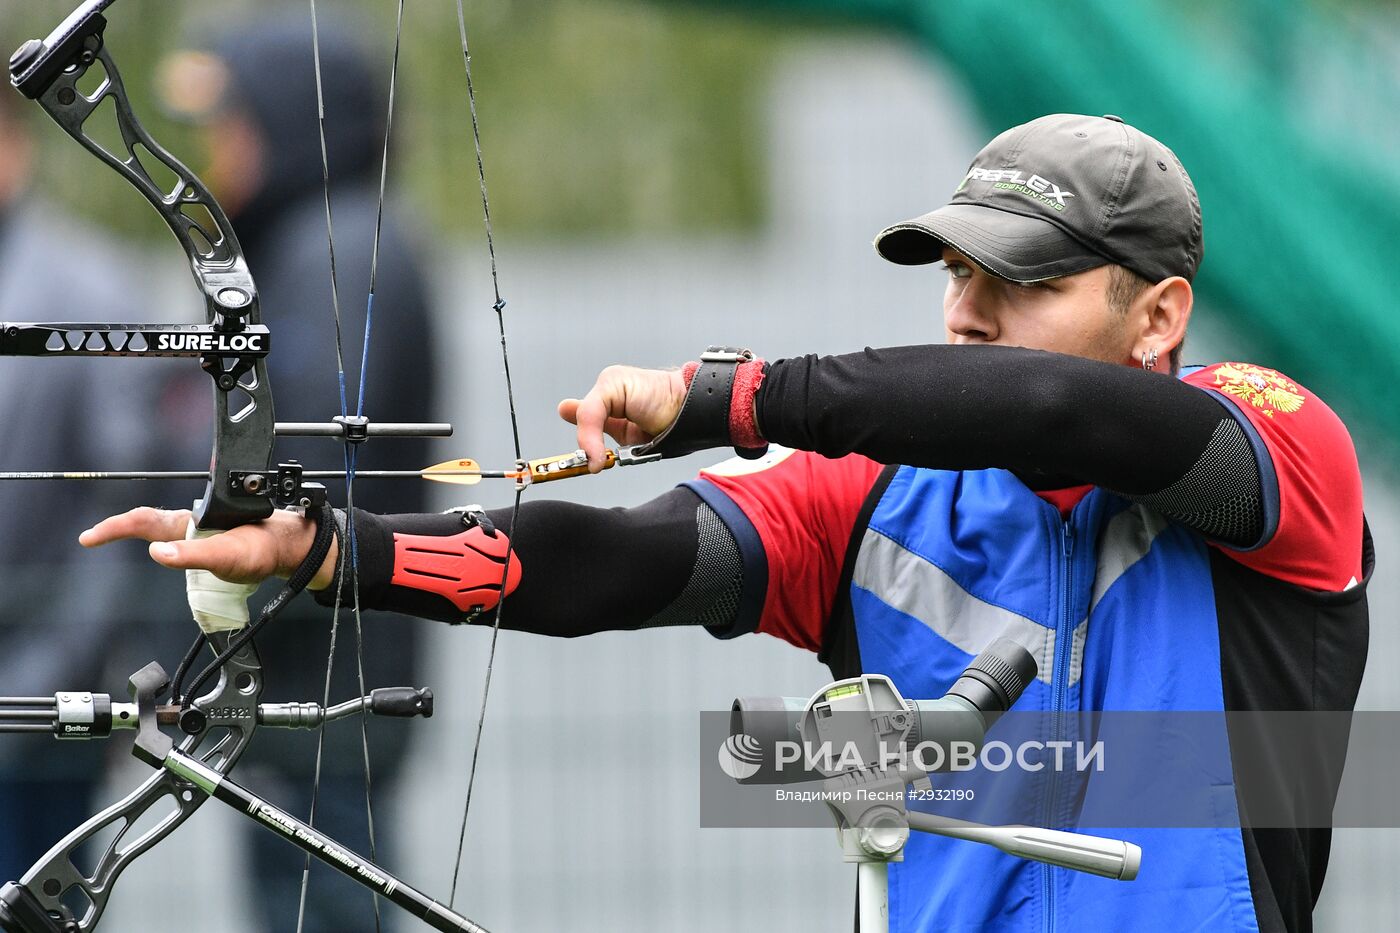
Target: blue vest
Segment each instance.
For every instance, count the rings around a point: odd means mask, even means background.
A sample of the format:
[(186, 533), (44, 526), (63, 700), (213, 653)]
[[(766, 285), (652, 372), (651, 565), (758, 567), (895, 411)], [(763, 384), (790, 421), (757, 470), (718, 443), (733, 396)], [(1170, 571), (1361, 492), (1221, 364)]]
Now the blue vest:
[[(1041, 670), (1016, 706), (1016, 710), (1223, 710), (1217, 618), (1207, 548), (1201, 537), (1136, 504), (1096, 487), (1062, 520), (1058, 511), (1005, 470), (954, 472), (900, 467), (873, 512), (855, 563), (851, 596), (863, 670), (890, 675), (906, 698), (938, 698), (990, 639), (1006, 634), (1035, 654)], [(1142, 870), (1135, 882), (1114, 881), (1011, 857), (989, 846), (913, 832), (903, 862), (890, 865), (890, 929), (899, 933), (968, 931), (1257, 931), (1255, 915), (1237, 815), (1234, 785), (1228, 762), (1209, 782), (1222, 828), (1104, 830), (1103, 834), (1132, 841), (1143, 848)], [(1071, 826), (1071, 801), (1028, 802), (1023, 824)]]

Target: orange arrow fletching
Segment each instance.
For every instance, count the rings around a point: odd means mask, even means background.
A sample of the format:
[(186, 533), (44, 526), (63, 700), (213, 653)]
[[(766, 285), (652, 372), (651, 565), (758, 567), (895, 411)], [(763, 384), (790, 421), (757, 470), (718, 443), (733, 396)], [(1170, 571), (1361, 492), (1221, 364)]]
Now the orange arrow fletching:
[(421, 472), (424, 479), (436, 482), (463, 485), (476, 485), (482, 480), (481, 468), (478, 462), (472, 459), (456, 459), (447, 461), (426, 468)]

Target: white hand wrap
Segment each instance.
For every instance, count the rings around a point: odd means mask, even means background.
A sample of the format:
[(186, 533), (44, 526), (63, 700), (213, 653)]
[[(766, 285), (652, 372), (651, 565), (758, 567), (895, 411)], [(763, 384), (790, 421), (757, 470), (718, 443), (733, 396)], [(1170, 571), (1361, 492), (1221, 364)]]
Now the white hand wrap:
[[(221, 631), (240, 630), (249, 624), (249, 611), (247, 601), (258, 588), (258, 584), (242, 584), (226, 582), (206, 570), (190, 569), (186, 571), (187, 598), (195, 621), (206, 634)], [(214, 530), (197, 530), (191, 518), (185, 540), (210, 537), (221, 532)]]

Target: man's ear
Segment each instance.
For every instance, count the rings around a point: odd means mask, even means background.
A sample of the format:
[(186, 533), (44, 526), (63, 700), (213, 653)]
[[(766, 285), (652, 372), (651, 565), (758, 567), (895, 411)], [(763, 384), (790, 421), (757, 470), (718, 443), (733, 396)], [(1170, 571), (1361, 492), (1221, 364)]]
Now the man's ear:
[(1144, 353), (1150, 354), (1154, 348), (1163, 359), (1184, 340), (1193, 305), (1193, 292), (1190, 283), (1180, 276), (1172, 276), (1143, 290), (1133, 304), (1131, 319), (1135, 321), (1138, 331), (1133, 350), (1134, 359), (1141, 359)]

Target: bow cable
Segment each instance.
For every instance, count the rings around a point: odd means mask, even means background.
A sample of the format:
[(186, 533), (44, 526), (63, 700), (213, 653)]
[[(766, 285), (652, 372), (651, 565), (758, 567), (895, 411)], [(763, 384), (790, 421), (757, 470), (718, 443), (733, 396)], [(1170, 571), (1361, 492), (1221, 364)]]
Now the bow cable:
[[(335, 580), (336, 591), (322, 700), (328, 706), (346, 575), (349, 571), (356, 642), (356, 671), (361, 695), (366, 694), (363, 661), (363, 634), (358, 582), (358, 552), (355, 528), (353, 491), (358, 448), (347, 433), (345, 445), (346, 525)], [(367, 372), (387, 176), (387, 169), (402, 32), (404, 2), (399, 0), (396, 15), (396, 31), (390, 77), (385, 128), (381, 158), (381, 167), (355, 418), (364, 419)], [(335, 323), (337, 373), (342, 420), (349, 417), (334, 240), (322, 70), (315, 0), (309, 0), (312, 28), (319, 136), (332, 291), (332, 307)], [(361, 713), (360, 725), (370, 862), (377, 861), (372, 801), (372, 777), (365, 716)], [(309, 824), (314, 825), (324, 753), (324, 720), (318, 729), (318, 733)], [(298, 911), (297, 932), (303, 931), (311, 865), (309, 853), (304, 864)], [(378, 895), (373, 900), (376, 932), (382, 928)]]
[[(470, 67), (470, 55), (462, 1), (456, 1), (460, 40), (468, 98), (494, 298), (493, 309), (496, 313), (515, 454), (518, 469), (525, 469), (520, 439), (509, 364), (503, 313), (506, 303), (501, 297), (477, 109)], [(515, 529), (525, 483), (517, 483), (507, 535), (507, 545), (500, 587), (501, 596), (494, 610), (488, 658), (484, 678), (480, 709), (476, 728), (449, 901), (449, 910), (454, 905), (463, 855), (467, 822), (477, 768), (496, 649), (505, 605), (510, 562), (516, 538)]]
[[(492, 307), (496, 314), (517, 471), (528, 470), (522, 451), (512, 383), (503, 313), (506, 303), (501, 295), (474, 88), (470, 70), (470, 53), (461, 0), (457, 0), (457, 14), (494, 299)], [(508, 542), (501, 584), (502, 597), (495, 606), (489, 649), (458, 842), (449, 907), (455, 902), (465, 841), (465, 834), (479, 757), (497, 644), (503, 615), (507, 578), (522, 494), (528, 481), (518, 479), (507, 534)], [(362, 635), (358, 589), (357, 545), (354, 528), (353, 483), (355, 472), (356, 449), (347, 441), (346, 458), (347, 505), (345, 539), (337, 574), (337, 593), (325, 687), (325, 703), (329, 703), (330, 680), (343, 587), (348, 562), (354, 607), (360, 687), (363, 694)], [(399, 0), (384, 142), (356, 416), (363, 417), (368, 354), (387, 173), (388, 148), (392, 123), (403, 20), (403, 0)], [(315, 0), (309, 0), (312, 17), (318, 103), (318, 125), (322, 153), (323, 181), (332, 271), (333, 309), (336, 321), (337, 357), (343, 415), (348, 414), (341, 337), (340, 314), (336, 282), (324, 105)], [(371, 782), (367, 740), (363, 718), (361, 723), (372, 861), (374, 857), (373, 818), (369, 807)], [(310, 862), (308, 858), (304, 873), (297, 931), (302, 929)], [(313, 818), (321, 768), (323, 740), (319, 737), (313, 791)], [(375, 898), (376, 928), (379, 922), (378, 902)]]

